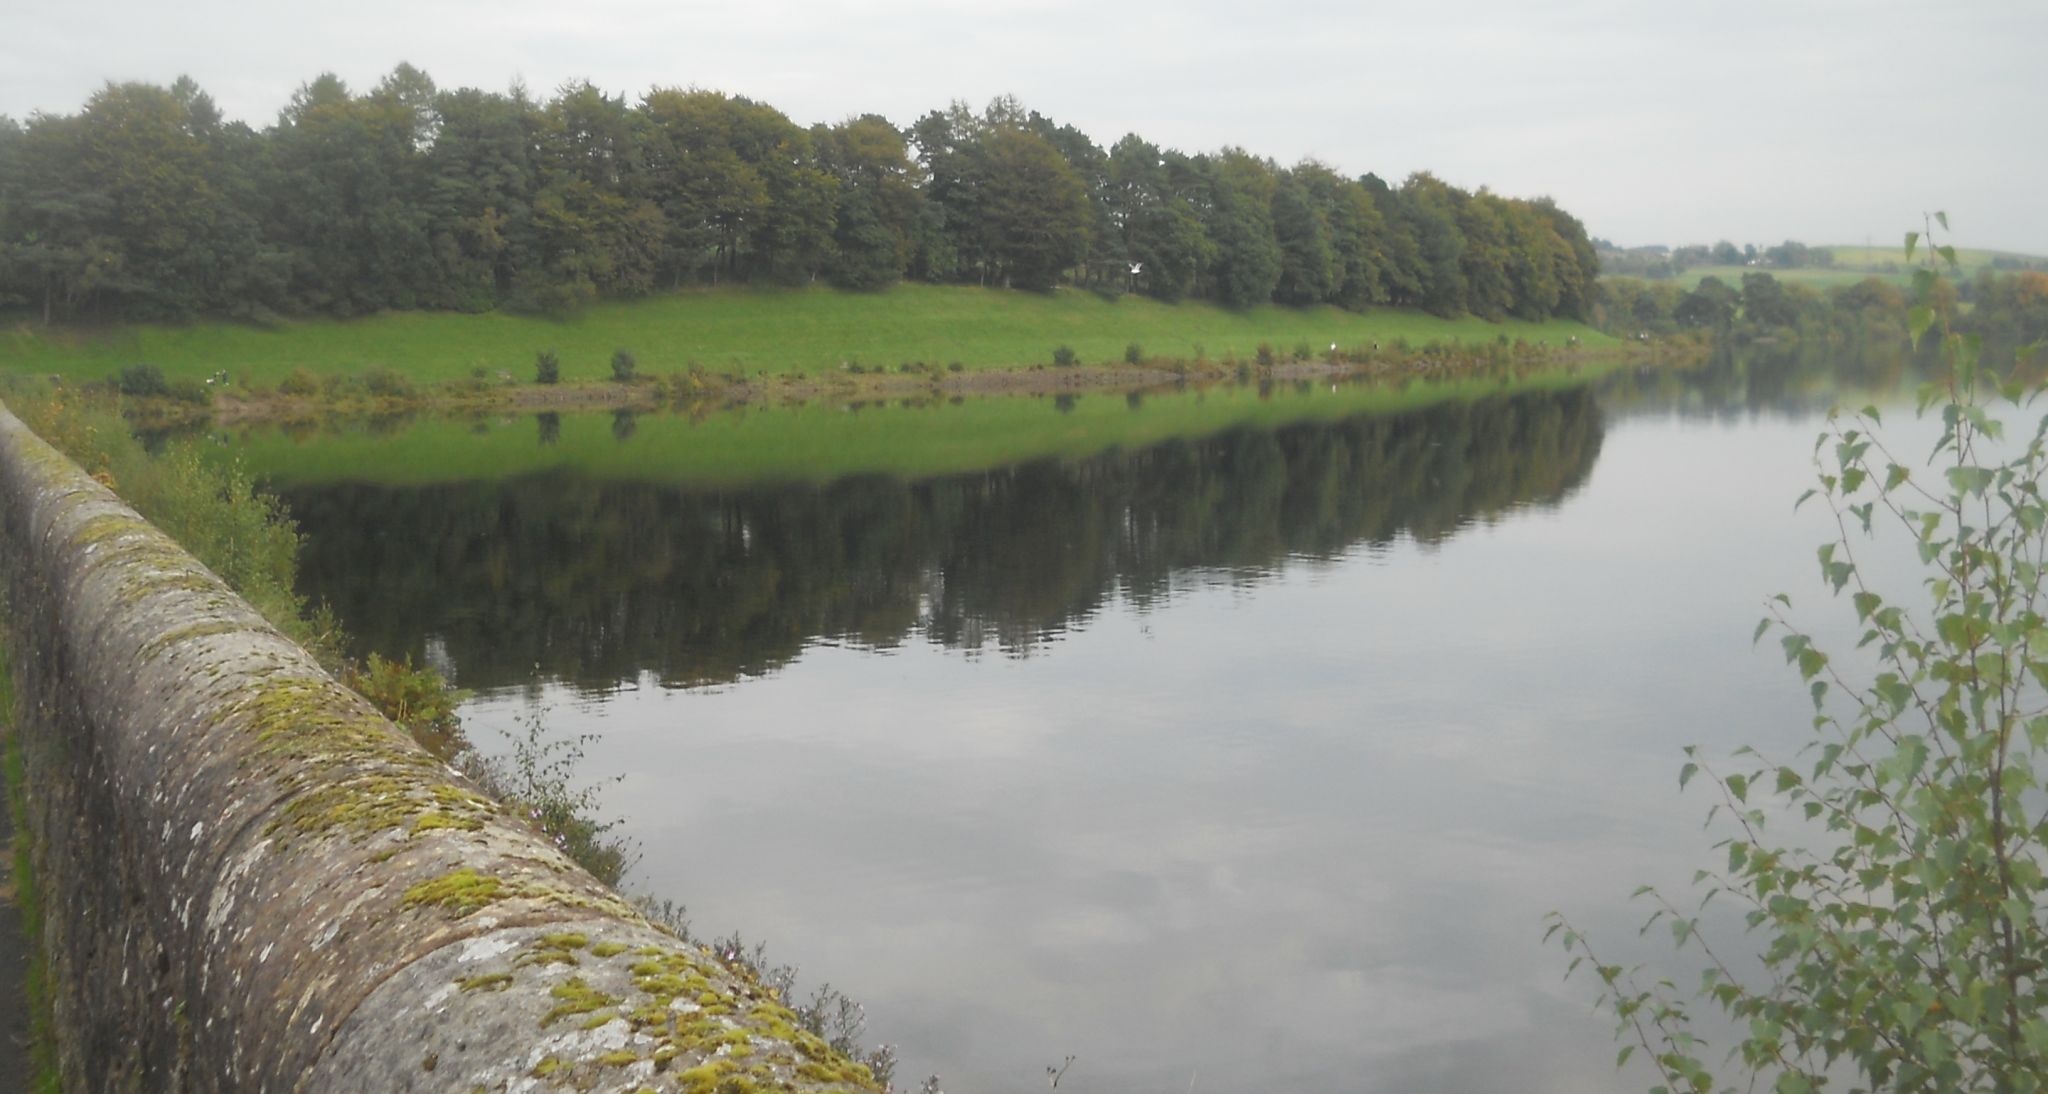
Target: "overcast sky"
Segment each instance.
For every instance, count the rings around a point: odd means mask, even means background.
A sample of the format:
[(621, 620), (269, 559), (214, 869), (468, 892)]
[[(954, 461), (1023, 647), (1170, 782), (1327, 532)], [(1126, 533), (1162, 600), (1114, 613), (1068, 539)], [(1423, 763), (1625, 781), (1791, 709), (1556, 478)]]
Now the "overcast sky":
[(195, 78), (232, 117), (267, 126), (295, 88), (326, 70), (362, 90), (406, 60), (443, 85), (505, 89), (517, 78), (541, 96), (572, 77), (636, 97), (652, 86), (704, 86), (768, 102), (804, 125), (873, 111), (901, 125), (958, 97), (978, 106), (1002, 92), (1109, 145), (1127, 131), (1191, 153), (1234, 144), (1287, 164), (1312, 156), (1353, 175), (1373, 171), (1393, 181), (1425, 169), (1459, 185), (1521, 196), (1548, 194), (1616, 243), (1896, 241), (1927, 209), (1947, 209), (1959, 244), (2048, 253), (2048, 4), (2040, 0), (1962, 0), (1943, 6), (1887, 0), (1578, 0), (1449, 2), (1158, 0), (549, 0), (355, 0), (349, 3), (128, 0), (0, 1), (0, 114), (74, 113), (104, 81)]

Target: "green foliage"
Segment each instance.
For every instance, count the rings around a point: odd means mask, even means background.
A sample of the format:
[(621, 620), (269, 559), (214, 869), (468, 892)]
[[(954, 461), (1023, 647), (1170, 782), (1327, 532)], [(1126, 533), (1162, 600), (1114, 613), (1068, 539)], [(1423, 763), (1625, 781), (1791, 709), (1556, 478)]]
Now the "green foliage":
[(611, 360), (611, 370), (614, 381), (621, 383), (630, 383), (634, 381), (637, 364), (634, 355), (622, 348), (614, 351)]
[(591, 734), (567, 739), (551, 736), (545, 725), (544, 708), (535, 707), (523, 721), (524, 735), (506, 734), (513, 749), (506, 759), (487, 759), (472, 751), (463, 753), (457, 762), (488, 794), (511, 803), (546, 838), (605, 884), (616, 886), (635, 856), (629, 843), (606, 836), (619, 822), (593, 819), (600, 802), (601, 787), (577, 784), (575, 776)]
[(1791, 326), (1797, 323), (1798, 311), (1784, 284), (1768, 273), (1754, 272), (1742, 276), (1741, 300), (1744, 317), (1761, 326)]
[(560, 378), (560, 364), (558, 354), (553, 350), (547, 350), (537, 353), (535, 360), (536, 384), (553, 385), (558, 383)]
[(1044, 290), (1065, 282), (1110, 297), (1137, 291), (1171, 302), (1193, 294), (1243, 309), (1274, 301), (1360, 310), (1383, 301), (1488, 317), (1584, 316), (1596, 259), (1580, 223), (1549, 204), (1467, 192), (1421, 175), (1396, 192), (1309, 161), (1288, 169), (1235, 148), (1192, 155), (1127, 136), (1106, 152), (1085, 134), (1001, 97), (977, 114), (957, 102), (902, 129), (874, 114), (806, 130), (770, 105), (708, 89), (655, 87), (634, 103), (577, 80), (547, 99), (437, 86), (425, 72), (403, 64), (363, 91), (328, 73), (309, 81), (262, 132), (228, 121), (194, 82), (107, 84), (73, 114), (0, 122), (0, 306), (36, 312), (45, 324), (70, 320), (184, 321), (201, 314), (267, 322), (280, 313), (350, 317), (410, 309), (574, 315), (600, 302), (695, 284), (807, 284), (821, 276), (844, 289), (882, 290), (903, 278)]
[[(2031, 387), (2001, 381), (1979, 365), (1980, 340), (1951, 330), (1935, 305), (1938, 278), (1923, 277), (1913, 325), (1939, 339), (1947, 376), (1921, 396), (1943, 424), (1930, 469), (1888, 447), (1876, 409), (1833, 419), (1815, 447), (1818, 485), (1805, 496), (1827, 506), (1840, 534), (1818, 550), (1819, 574), (1862, 629), (1856, 659), (1839, 661), (1789, 619), (1790, 598), (1778, 597), (1756, 636), (1777, 632), (1784, 655), (1811, 689), (1814, 734), (1797, 756), (1776, 760), (1744, 748), (1722, 767), (1690, 750), (1678, 782), (1709, 784), (1726, 864), (1698, 872), (1699, 903), (1689, 911), (1655, 889), (1639, 890), (1678, 948), (1706, 962), (1695, 1000), (1725, 1012), (1740, 1033), (1725, 1060), (1691, 1031), (1691, 1000), (1666, 980), (1645, 987), (1633, 970), (1602, 962), (1585, 937), (1560, 918), (1550, 933), (1602, 982), (1601, 1005), (1615, 1016), (1623, 1063), (1639, 1048), (1664, 1089), (1818, 1089), (1850, 1071), (1871, 1089), (2021, 1091), (2048, 1087), (2048, 803), (2048, 717), (2040, 690), (2048, 681), (2048, 422)], [(1919, 594), (1903, 598), (1869, 583), (1859, 559), (1880, 533), (1906, 537), (1922, 565)], [(1716, 897), (1737, 903), (1762, 951), (1763, 976), (1709, 945), (1698, 914)], [(2021, 416), (2028, 424), (2008, 436), (2002, 414)]]
[(23, 991), (28, 1017), (28, 1038), (25, 1046), (32, 1073), (22, 1077), (24, 1090), (32, 1094), (60, 1094), (62, 1088), (57, 1056), (57, 1040), (49, 969), (44, 947), (45, 918), (33, 857), (34, 842), (29, 823), (26, 774), (21, 746), (12, 726), (15, 717), (11, 665), (4, 637), (0, 637), (0, 783), (14, 832), (9, 865), (13, 887), (12, 898), (21, 920), (22, 937), (8, 942), (22, 947), (26, 956)]
[(404, 729), (442, 760), (451, 760), (463, 744), (457, 710), (469, 693), (451, 687), (439, 672), (430, 667), (414, 667), (409, 657), (402, 661), (393, 661), (373, 652), (361, 663), (345, 665), (341, 681), (366, 699), (387, 718)]
[(170, 383), (166, 394), (172, 399), (190, 404), (203, 406), (210, 402), (210, 394), (206, 386), (198, 380), (187, 378), (181, 378)]
[(1139, 343), (1131, 342), (1125, 347), (1124, 360), (1127, 364), (1134, 365), (1142, 364), (1144, 357), (1143, 349)]
[(331, 654), (334, 638), (331, 621), (320, 615), (308, 618), (304, 601), (295, 588), (298, 531), (273, 496), (255, 490), (254, 481), (238, 460), (224, 464), (210, 458), (200, 443), (176, 441), (155, 457), (146, 452), (117, 413), (58, 400), (16, 399), (14, 410), (39, 435), (114, 488), (130, 504), (233, 587), (273, 625), (318, 654)]
[(1086, 187), (1056, 146), (1035, 132), (1007, 125), (991, 126), (982, 140), (983, 151), (974, 177), (983, 246), (1001, 283), (1024, 289), (1045, 290), (1055, 285), (1062, 271), (1080, 257), (1087, 235), (1090, 211)]
[(317, 394), (320, 389), (320, 379), (309, 369), (297, 366), (278, 383), (278, 391), (282, 394), (293, 396), (309, 396)]
[(123, 395), (144, 397), (169, 395), (170, 391), (169, 385), (161, 369), (153, 364), (139, 363), (122, 368), (115, 378), (115, 387)]
[(1054, 349), (1052, 356), (1053, 364), (1060, 367), (1070, 367), (1078, 364), (1078, 357), (1072, 347), (1067, 345), (1060, 345)]
[(376, 366), (366, 370), (362, 378), (364, 387), (370, 394), (384, 398), (409, 398), (415, 395), (415, 387), (408, 376), (388, 367)]
[(1245, 308), (1271, 300), (1282, 273), (1282, 254), (1273, 223), (1272, 205), (1277, 189), (1277, 178), (1269, 165), (1239, 150), (1226, 150), (1210, 172), (1210, 201), (1213, 212), (1205, 228), (1215, 248), (1216, 297), (1229, 307)]

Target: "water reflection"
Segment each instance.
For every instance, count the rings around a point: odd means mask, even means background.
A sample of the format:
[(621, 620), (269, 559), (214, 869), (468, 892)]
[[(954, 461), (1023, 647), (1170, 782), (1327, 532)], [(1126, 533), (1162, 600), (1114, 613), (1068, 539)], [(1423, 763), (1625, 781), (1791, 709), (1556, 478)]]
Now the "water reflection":
[[(1682, 893), (1695, 865), (1714, 860), (1699, 799), (1673, 796), (1680, 746), (1794, 748), (1811, 712), (1800, 681), (1748, 641), (1764, 595), (1808, 589), (1822, 513), (1795, 514), (1820, 409), (1918, 382), (1905, 355), (1756, 346), (1680, 369), (1629, 370), (1567, 391), (1509, 393), (1347, 418), (1361, 393), (1218, 393), (1140, 397), (786, 413), (757, 410), (692, 422), (565, 415), (440, 431), (423, 422), (375, 444), (337, 437), (263, 452), (277, 482), (381, 476), (387, 485), (293, 486), (285, 492), (309, 537), (306, 578), (368, 648), (435, 656), (484, 693), (463, 714), (478, 744), (542, 710), (557, 733), (592, 733), (585, 764), (645, 852), (631, 884), (687, 903), (701, 929), (769, 937), (782, 958), (863, 998), (876, 1036), (904, 1045), (907, 1077), (942, 1072), (948, 1091), (1044, 1091), (1043, 1065), (1079, 1055), (1063, 1091), (1408, 1090), (1551, 1092), (1628, 1089), (1583, 982), (1561, 984), (1562, 957), (1537, 943), (1545, 911), (1565, 908), (1625, 960), (1694, 983), (1699, 969), (1671, 963), (1624, 895), (1643, 881)], [(948, 473), (1018, 451), (1067, 457), (971, 474)], [(706, 486), (802, 473), (839, 481), (807, 486)], [(1293, 423), (1217, 430), (1251, 404)], [(1927, 427), (1888, 417), (1909, 449), (1924, 451)], [(722, 682), (774, 672), (739, 686), (672, 690), (642, 685)]]
[(1600, 384), (1602, 403), (1612, 413), (1626, 416), (1650, 413), (1674, 413), (1682, 417), (1724, 420), (1760, 416), (1797, 420), (1819, 416), (1838, 404), (1887, 403), (1934, 377), (1941, 362), (1932, 342), (1922, 354), (1909, 353), (1901, 341), (1858, 336), (1841, 345), (1824, 340), (1783, 342), (1768, 340), (1740, 347), (1719, 342), (1702, 362), (1677, 369), (1651, 365), (1619, 371)]
[[(598, 691), (650, 672), (666, 685), (707, 684), (770, 671), (822, 638), (886, 648), (917, 635), (946, 647), (1024, 652), (1094, 614), (1111, 596), (1148, 606), (1192, 578), (1252, 581), (1295, 557), (1327, 557), (1408, 537), (1428, 545), (1517, 506), (1556, 504), (1588, 476), (1602, 443), (1602, 409), (1586, 387), (1440, 404), (1420, 410), (1263, 430), (1243, 427), (1212, 438), (918, 481), (869, 476), (816, 485), (707, 491), (554, 472), (495, 483), (400, 487), (356, 483), (292, 488), (283, 495), (306, 535), (304, 591), (333, 607), (363, 650), (445, 656), (463, 687), (482, 689), (530, 685), (536, 674)], [(552, 414), (540, 416), (543, 444), (561, 431)], [(621, 415), (612, 430), (624, 442), (635, 424)]]

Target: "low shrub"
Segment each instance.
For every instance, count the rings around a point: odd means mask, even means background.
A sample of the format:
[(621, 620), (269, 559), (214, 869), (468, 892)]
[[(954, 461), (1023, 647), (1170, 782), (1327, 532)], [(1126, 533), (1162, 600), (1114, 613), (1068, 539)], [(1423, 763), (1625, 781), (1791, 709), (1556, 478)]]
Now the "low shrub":
[(543, 350), (536, 355), (536, 384), (549, 385), (558, 384), (560, 377), (560, 364), (558, 354), (553, 350)]
[(445, 762), (452, 759), (462, 743), (457, 709), (468, 693), (451, 688), (437, 670), (424, 666), (415, 668), (409, 657), (401, 661), (392, 661), (372, 652), (364, 662), (345, 665), (341, 680)]
[(302, 366), (295, 368), (280, 381), (278, 388), (280, 394), (295, 396), (310, 396), (318, 393), (320, 386), (320, 380), (312, 371)]
[(388, 398), (408, 398), (414, 396), (415, 388), (410, 378), (397, 370), (382, 366), (373, 366), (363, 374), (363, 385), (372, 395)]
[(207, 405), (210, 401), (210, 393), (205, 384), (193, 379), (181, 379), (171, 383), (167, 393), (170, 398), (195, 405)]
[(634, 381), (637, 365), (634, 355), (624, 348), (616, 349), (611, 359), (611, 368), (614, 381), (621, 383), (630, 383)]
[(160, 368), (152, 364), (140, 363), (123, 367), (114, 379), (114, 385), (121, 394), (133, 396), (161, 396), (169, 394), (169, 386)]
[(1052, 354), (1053, 364), (1060, 367), (1071, 367), (1078, 363), (1078, 356), (1071, 346), (1065, 345), (1057, 346)]

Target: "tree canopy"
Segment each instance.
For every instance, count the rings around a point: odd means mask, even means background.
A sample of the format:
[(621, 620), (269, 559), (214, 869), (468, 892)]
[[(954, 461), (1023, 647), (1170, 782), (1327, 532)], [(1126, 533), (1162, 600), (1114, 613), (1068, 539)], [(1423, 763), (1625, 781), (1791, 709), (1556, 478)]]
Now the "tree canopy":
[(541, 101), (525, 90), (440, 89), (425, 72), (404, 64), (363, 92), (326, 73), (303, 85), (266, 129), (229, 121), (195, 84), (108, 83), (75, 114), (0, 120), (0, 309), (18, 308), (49, 322), (360, 314), (385, 309), (573, 311), (586, 302), (699, 284), (827, 282), (869, 291), (905, 278), (1043, 291), (1058, 287), (1212, 299), (1237, 308), (1263, 304), (1421, 307), (1445, 315), (1591, 318), (1598, 259), (1581, 223), (1549, 202), (1469, 192), (1422, 172), (1397, 187), (1309, 160), (1290, 168), (1235, 148), (1189, 155), (1128, 134), (1106, 150), (1082, 132), (1001, 97), (978, 112), (957, 101), (902, 128), (874, 114), (804, 128), (767, 104), (702, 88), (654, 88), (633, 102), (577, 80)]

